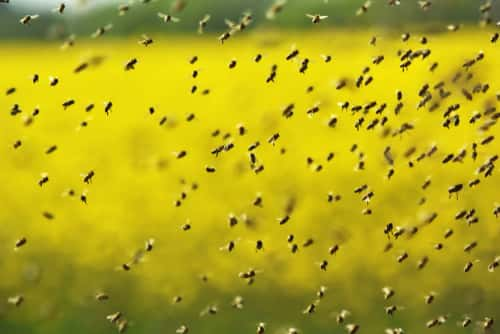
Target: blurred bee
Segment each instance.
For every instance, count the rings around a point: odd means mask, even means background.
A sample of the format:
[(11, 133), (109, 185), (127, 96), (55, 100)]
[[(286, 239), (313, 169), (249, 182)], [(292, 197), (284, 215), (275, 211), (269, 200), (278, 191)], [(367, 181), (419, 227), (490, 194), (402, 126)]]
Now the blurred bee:
[(198, 23), (198, 32), (199, 34), (203, 34), (204, 30), (208, 23), (211, 17), (209, 14), (206, 14)]
[(21, 18), (19, 22), (24, 25), (28, 24), (34, 20), (40, 17), (39, 16), (38, 14), (33, 14), (35, 15), (27, 15)]
[(55, 8), (51, 11), (61, 14), (63, 14), (66, 7), (67, 6), (63, 3), (61, 3), (58, 5), (59, 6)]
[(359, 16), (365, 14), (367, 12), (371, 5), (371, 1), (369, 0), (368, 0), (356, 11), (356, 15)]
[(24, 297), (21, 295), (15, 295), (17, 296), (8, 297), (7, 302), (9, 304), (13, 305), (17, 307), (21, 306), (21, 305), (24, 301)]
[(355, 324), (347, 324), (346, 327), (345, 327), (348, 333), (349, 334), (353, 334), (357, 333), (360, 327), (359, 325)]
[(284, 7), (287, 2), (287, 0), (275, 0), (273, 4), (269, 8), (266, 12), (266, 18), (270, 20), (273, 20), (276, 16), (276, 15), (282, 11)]
[(418, 1), (419, 7), (423, 10), (425, 11), (431, 8), (432, 4), (433, 3), (429, 0), (420, 0), (422, 1)]
[(14, 250), (16, 250), (23, 246), (27, 243), (27, 239), (24, 237), (22, 237), (15, 242), (15, 246)]
[(110, 23), (105, 26), (101, 27), (98, 27), (96, 31), (91, 35), (92, 38), (96, 38), (100, 37), (113, 28), (113, 25)]
[(310, 14), (306, 14), (306, 17), (310, 18), (313, 24), (317, 24), (324, 20), (328, 18), (328, 16), (321, 15), (317, 14), (314, 15)]
[(176, 333), (179, 334), (187, 334), (189, 331), (188, 327), (185, 325), (181, 325), (180, 327), (176, 329)]
[(98, 301), (105, 301), (109, 299), (109, 295), (106, 295), (108, 294), (102, 292), (98, 292), (97, 294), (96, 292), (95, 299)]
[(387, 300), (394, 296), (395, 295), (395, 291), (390, 287), (387, 286), (382, 288), (383, 295), (385, 300)]
[(171, 22), (176, 23), (180, 21), (180, 19), (176, 17), (174, 17), (168, 14), (163, 14), (165, 13), (158, 12), (157, 14), (160, 19), (163, 20), (164, 23), (168, 23)]
[(136, 58), (133, 58), (126, 62), (125, 67), (125, 71), (135, 70), (135, 65), (137, 65), (138, 61)]
[(257, 325), (257, 328), (256, 333), (259, 334), (264, 334), (265, 332), (265, 323), (261, 322)]
[(146, 46), (146, 47), (150, 45), (154, 42), (152, 38), (145, 34), (144, 33), (141, 37), (141, 38), (138, 43), (141, 45)]

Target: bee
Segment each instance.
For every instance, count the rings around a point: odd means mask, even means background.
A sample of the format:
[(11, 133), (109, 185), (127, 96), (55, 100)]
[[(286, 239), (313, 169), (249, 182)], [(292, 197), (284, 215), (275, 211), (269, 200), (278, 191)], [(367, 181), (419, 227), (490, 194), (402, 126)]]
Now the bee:
[(469, 316), (464, 316), (464, 318), (460, 324), (463, 328), (465, 328), (469, 326), (471, 324), (472, 320)]
[(55, 218), (54, 214), (51, 213), (47, 211), (43, 211), (45, 212), (42, 212), (42, 216), (47, 219), (50, 220), (54, 219)]
[(57, 7), (53, 9), (53, 12), (56, 12), (60, 14), (63, 14), (66, 7), (67, 6), (63, 3), (60, 3)]
[(273, 20), (276, 16), (276, 15), (282, 11), (284, 7), (287, 2), (287, 0), (275, 0), (273, 4), (269, 8), (266, 12), (266, 18), (270, 20)]
[(492, 43), (496, 43), (498, 41), (500, 34), (497, 32), (495, 32), (490, 39), (491, 44)]
[(122, 317), (122, 313), (120, 312), (116, 312), (111, 314), (110, 314), (106, 316), (106, 319), (110, 321), (111, 323), (116, 324), (121, 317)]
[(232, 33), (228, 31), (226, 32), (225, 32), (218, 37), (218, 39), (222, 44), (231, 37)]
[(228, 66), (230, 70), (231, 69), (232, 69), (236, 67), (237, 63), (238, 62), (234, 59), (232, 59), (229, 64)]
[(39, 15), (37, 14), (33, 14), (35, 15), (27, 15), (21, 18), (19, 21), (21, 24), (26, 25), (33, 21), (34, 20), (39, 18)]
[(38, 185), (41, 187), (46, 183), (49, 181), (49, 177), (47, 173), (43, 173), (41, 174), (41, 178), (38, 182)]
[(359, 16), (365, 14), (367, 12), (371, 5), (371, 1), (369, 0), (368, 0), (356, 11), (356, 15)]
[(208, 23), (211, 17), (209, 14), (206, 14), (198, 23), (198, 32), (199, 34), (203, 34), (204, 30)]
[(494, 272), (496, 268), (500, 265), (500, 256), (496, 256), (494, 260), (489, 264), (488, 265), (488, 271), (490, 272)]
[(320, 287), (316, 293), (316, 296), (320, 299), (322, 299), (325, 295), (327, 289), (328, 288), (324, 286), (320, 286)]
[(15, 246), (14, 250), (16, 250), (23, 246), (27, 243), (27, 239), (24, 237), (22, 237), (15, 242)]
[(464, 252), (469, 252), (473, 249), (478, 245), (478, 242), (476, 241), (472, 241), (471, 243), (467, 244), (466, 245), (464, 248)]
[(316, 308), (316, 304), (312, 303), (308, 305), (302, 312), (304, 314), (310, 314), (314, 313)]
[(174, 17), (168, 14), (163, 14), (165, 13), (158, 12), (157, 14), (160, 19), (165, 23), (167, 23), (171, 22), (176, 23), (180, 21), (180, 19), (176, 17)]
[(322, 260), (319, 264), (320, 269), (324, 271), (326, 271), (328, 266), (328, 261), (326, 260)]
[(347, 310), (341, 310), (340, 312), (336, 314), (336, 321), (338, 325), (343, 324), (348, 316), (350, 316), (350, 312)]
[(390, 287), (387, 286), (382, 288), (382, 292), (385, 300), (387, 300), (394, 296), (395, 295), (395, 291)]
[(152, 44), (153, 44), (154, 40), (147, 35), (145, 34), (143, 34), (138, 42), (139, 44), (147, 47), (148, 46)]
[(256, 333), (259, 334), (264, 334), (265, 332), (265, 323), (261, 322), (257, 325), (257, 328)]
[(422, 10), (426, 11), (431, 8), (432, 2), (429, 0), (420, 0), (422, 1), (418, 1), (419, 6)]
[(436, 293), (434, 292), (430, 292), (429, 294), (424, 297), (424, 300), (427, 305), (431, 304), (434, 301)]
[(355, 324), (347, 324), (346, 327), (345, 327), (348, 333), (349, 334), (353, 334), (357, 333), (360, 327), (359, 325)]
[(324, 20), (328, 18), (328, 16), (321, 15), (317, 14), (314, 15), (310, 14), (306, 14), (306, 17), (310, 18), (313, 24), (317, 24)]
[(279, 139), (280, 135), (279, 133), (276, 133), (274, 134), (270, 137), (268, 138), (267, 142), (272, 145), (274, 146), (277, 140)]
[(63, 103), (62, 105), (64, 110), (65, 110), (69, 107), (75, 104), (75, 100), (71, 99), (68, 100), (64, 102)]
[(452, 186), (451, 185), (448, 189), (448, 193), (450, 198), (454, 192), (455, 193), (456, 193), (458, 200), (458, 192), (460, 192), (463, 188), (463, 184), (457, 184)]
[(24, 301), (24, 297), (21, 295), (15, 295), (17, 296), (8, 297), (7, 302), (9, 304), (13, 305), (17, 307), (21, 306), (21, 305)]
[(105, 301), (109, 299), (109, 295), (105, 294), (107, 293), (102, 292), (98, 292), (97, 294), (96, 292), (95, 299), (98, 301)]
[(104, 26), (96, 28), (98, 29), (90, 36), (93, 38), (97, 38), (102, 36), (107, 32), (113, 28), (113, 26), (111, 23)]
[(22, 144), (21, 140), (16, 140), (13, 145), (14, 150), (15, 149), (19, 148)]
[(92, 180), (95, 175), (95, 172), (93, 170), (89, 171), (86, 175), (85, 173), (83, 179), (84, 183), (89, 184), (90, 184)]
[(404, 252), (397, 257), (397, 261), (398, 263), (402, 263), (404, 261), (408, 258), (408, 253), (406, 252)]
[(126, 63), (124, 68), (126, 72), (127, 71), (134, 70), (136, 65), (137, 65), (138, 61), (136, 58), (133, 58), (126, 62)]
[(181, 325), (180, 327), (176, 329), (176, 333), (179, 334), (187, 334), (189, 331), (188, 327), (185, 325)]
[(492, 328), (494, 321), (494, 319), (489, 317), (485, 317), (482, 322), (481, 325), (484, 330), (488, 330)]

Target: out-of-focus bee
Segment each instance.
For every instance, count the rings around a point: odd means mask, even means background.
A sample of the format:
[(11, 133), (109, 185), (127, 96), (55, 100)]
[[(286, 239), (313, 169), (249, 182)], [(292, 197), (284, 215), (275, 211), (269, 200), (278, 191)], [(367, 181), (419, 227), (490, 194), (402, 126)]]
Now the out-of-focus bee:
[(402, 263), (404, 261), (408, 258), (408, 253), (406, 252), (404, 252), (397, 257), (397, 261), (398, 263)]
[(127, 71), (134, 70), (136, 65), (137, 65), (138, 61), (136, 58), (133, 58), (126, 62), (124, 69), (125, 67), (125, 71)]
[(113, 28), (113, 25), (110, 23), (105, 26), (99, 27), (97, 29), (91, 36), (92, 38), (96, 38), (100, 37)]
[(367, 12), (371, 5), (371, 1), (369, 0), (368, 0), (356, 11), (356, 15), (359, 16), (365, 14)]
[(17, 296), (8, 297), (7, 302), (7, 303), (15, 306), (18, 307), (24, 302), (24, 297), (21, 295), (15, 295)]
[(321, 15), (317, 14), (311, 15), (313, 14), (306, 14), (307, 17), (310, 18), (313, 24), (317, 24), (324, 20), (328, 18), (328, 16)]
[(469, 252), (473, 249), (478, 245), (477, 241), (472, 241), (472, 242), (465, 245), (464, 248), (464, 252)]
[(348, 333), (349, 334), (353, 334), (357, 333), (360, 327), (359, 325), (355, 324), (347, 324), (345, 327)]
[(111, 323), (116, 324), (121, 317), (122, 317), (122, 313), (120, 312), (116, 312), (111, 314), (110, 314), (106, 316), (106, 319), (110, 321)]
[(385, 300), (387, 300), (394, 296), (395, 295), (395, 291), (390, 287), (387, 286), (382, 288), (382, 292)]
[(433, 3), (429, 0), (420, 0), (422, 1), (418, 1), (419, 7), (423, 10), (425, 11), (431, 8), (432, 4)]
[(270, 20), (273, 20), (276, 16), (276, 15), (282, 11), (287, 2), (287, 0), (275, 0), (273, 4), (270, 6), (266, 12), (266, 18)]
[(66, 7), (67, 6), (63, 3), (61, 3), (58, 5), (59, 6), (55, 8), (51, 11), (61, 14), (63, 14)]
[(146, 47), (150, 45), (154, 42), (152, 38), (145, 34), (144, 33), (141, 37), (141, 38), (138, 43), (141, 45), (146, 46)]
[(264, 334), (265, 332), (265, 323), (261, 322), (257, 325), (257, 328), (256, 333), (259, 334)]
[(204, 30), (208, 23), (211, 17), (209, 14), (206, 14), (198, 23), (198, 32), (199, 34), (203, 34)]
[(171, 15), (159, 12), (157, 14), (160, 19), (165, 23), (167, 23), (171, 22), (176, 23), (180, 21), (180, 19)]
[(435, 292), (430, 292), (429, 294), (424, 297), (424, 299), (425, 303), (429, 305), (430, 304), (434, 301), (436, 294)]
[(28, 24), (34, 20), (40, 17), (39, 16), (38, 14), (33, 14), (35, 15), (27, 15), (21, 18), (19, 22), (24, 25)]
[(15, 242), (15, 246), (14, 250), (16, 250), (23, 246), (27, 243), (27, 239), (24, 237), (22, 237)]
[(189, 331), (188, 327), (185, 325), (181, 325), (180, 327), (176, 329), (176, 333), (179, 334), (187, 334)]
[(95, 299), (98, 301), (105, 301), (109, 299), (109, 295), (105, 294), (107, 293), (102, 292), (98, 292), (97, 294), (96, 292)]

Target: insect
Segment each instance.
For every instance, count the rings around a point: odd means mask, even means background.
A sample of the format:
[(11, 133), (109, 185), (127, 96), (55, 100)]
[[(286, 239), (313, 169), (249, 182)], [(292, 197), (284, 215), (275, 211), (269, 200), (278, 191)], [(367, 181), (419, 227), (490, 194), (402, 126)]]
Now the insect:
[(174, 23), (180, 22), (180, 19), (176, 17), (174, 17), (168, 14), (163, 14), (165, 13), (158, 12), (157, 14), (160, 19), (165, 23), (173, 22)]
[(27, 15), (21, 18), (19, 22), (24, 25), (26, 25), (33, 21), (34, 20), (39, 18), (40, 16), (38, 14), (34, 14), (32, 15)]
[(324, 20), (328, 18), (328, 16), (317, 14), (311, 15), (313, 14), (306, 14), (306, 17), (310, 18), (313, 24), (317, 24)]

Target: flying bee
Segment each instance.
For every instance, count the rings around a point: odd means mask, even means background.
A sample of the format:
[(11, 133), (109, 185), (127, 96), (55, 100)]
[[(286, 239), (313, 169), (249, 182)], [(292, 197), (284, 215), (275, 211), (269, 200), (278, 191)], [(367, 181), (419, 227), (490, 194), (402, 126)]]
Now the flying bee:
[(420, 0), (422, 1), (418, 1), (419, 6), (422, 10), (426, 11), (426, 10), (430, 9), (430, 8), (432, 4), (433, 3), (429, 0)]
[(322, 260), (319, 264), (320, 269), (324, 271), (326, 271), (328, 266), (328, 261), (326, 260)]
[(465, 328), (469, 326), (471, 324), (472, 320), (469, 316), (464, 316), (464, 318), (460, 324), (463, 328)]
[(266, 18), (270, 20), (273, 20), (276, 16), (276, 15), (282, 11), (284, 7), (287, 2), (287, 0), (275, 0), (273, 4), (269, 8), (266, 12)]
[(328, 288), (324, 286), (320, 286), (320, 287), (316, 293), (316, 296), (320, 299), (322, 299), (325, 295), (327, 289)]
[(232, 59), (229, 64), (228, 66), (230, 70), (231, 69), (235, 68), (237, 64), (237, 60), (236, 59)]
[(110, 23), (105, 26), (99, 27), (97, 29), (91, 36), (92, 38), (96, 38), (100, 37), (113, 28), (113, 25)]
[(348, 316), (350, 316), (350, 312), (347, 310), (341, 310), (341, 311), (337, 313), (335, 317), (336, 319), (337, 324), (343, 324)]
[(313, 24), (317, 24), (324, 20), (328, 18), (328, 16), (321, 15), (317, 14), (314, 15), (310, 14), (306, 14), (306, 17), (310, 18)]
[(450, 186), (448, 189), (449, 197), (451, 197), (453, 193), (456, 193), (458, 200), (458, 194), (463, 188), (463, 184), (455, 184), (457, 185)]
[(345, 327), (348, 333), (349, 334), (353, 334), (357, 333), (360, 327), (359, 325), (355, 324), (347, 324)]
[(476, 241), (472, 241), (471, 243), (467, 244), (466, 245), (464, 248), (464, 252), (469, 252), (473, 249), (478, 245), (478, 242)]
[(500, 256), (496, 256), (494, 260), (489, 264), (488, 265), (488, 271), (490, 272), (494, 272), (496, 268), (500, 265)]
[(257, 328), (256, 333), (259, 334), (264, 334), (265, 332), (265, 323), (261, 322), (257, 325)]
[(67, 6), (63, 3), (61, 3), (58, 5), (59, 6), (55, 8), (51, 11), (61, 14), (63, 14), (66, 7)]
[(38, 14), (33, 14), (35, 15), (27, 15), (21, 18), (19, 22), (24, 25), (28, 24), (34, 20), (40, 17), (39, 16)]
[(176, 333), (179, 334), (187, 334), (189, 331), (188, 327), (185, 325), (181, 325), (180, 327), (176, 329)]
[(7, 303), (15, 306), (18, 307), (24, 302), (24, 297), (21, 295), (15, 295), (17, 296), (8, 297), (7, 302)]
[(394, 296), (395, 295), (395, 291), (390, 287), (386, 286), (387, 287), (383, 287), (382, 290), (384, 297), (385, 300), (387, 300)]
[(371, 5), (371, 1), (369, 0), (368, 0), (356, 11), (356, 15), (359, 16), (365, 14), (367, 12)]
[(435, 292), (430, 292), (429, 294), (424, 297), (424, 300), (427, 305), (431, 304), (434, 301), (436, 294)]
[(408, 253), (406, 252), (404, 252), (397, 257), (397, 261), (398, 263), (402, 263), (404, 261), (408, 258)]
[(174, 17), (168, 14), (163, 14), (165, 13), (158, 12), (157, 14), (160, 19), (165, 23), (167, 23), (171, 22), (176, 23), (180, 21), (180, 19), (176, 17)]
[(126, 62), (126, 63), (124, 67), (125, 71), (127, 71), (134, 70), (136, 65), (137, 65), (138, 61), (136, 58), (133, 58)]
[(83, 179), (84, 183), (90, 184), (95, 174), (96, 173), (92, 170), (87, 173), (88, 174), (83, 174)]
[(27, 239), (24, 237), (22, 237), (15, 242), (15, 246), (14, 250), (16, 250), (23, 246), (27, 243)]
[(116, 312), (111, 314), (110, 314), (106, 316), (106, 319), (110, 321), (111, 323), (116, 324), (121, 317), (122, 317), (122, 313), (120, 312)]
[(154, 42), (152, 38), (145, 34), (143, 34), (138, 42), (141, 45), (146, 46), (146, 47), (150, 45)]
[(43, 173), (41, 174), (41, 178), (38, 182), (38, 185), (41, 187), (42, 186), (49, 181), (49, 177), (47, 173)]
[(209, 14), (206, 14), (198, 23), (198, 32), (199, 34), (203, 34), (204, 30), (208, 23), (211, 17)]

